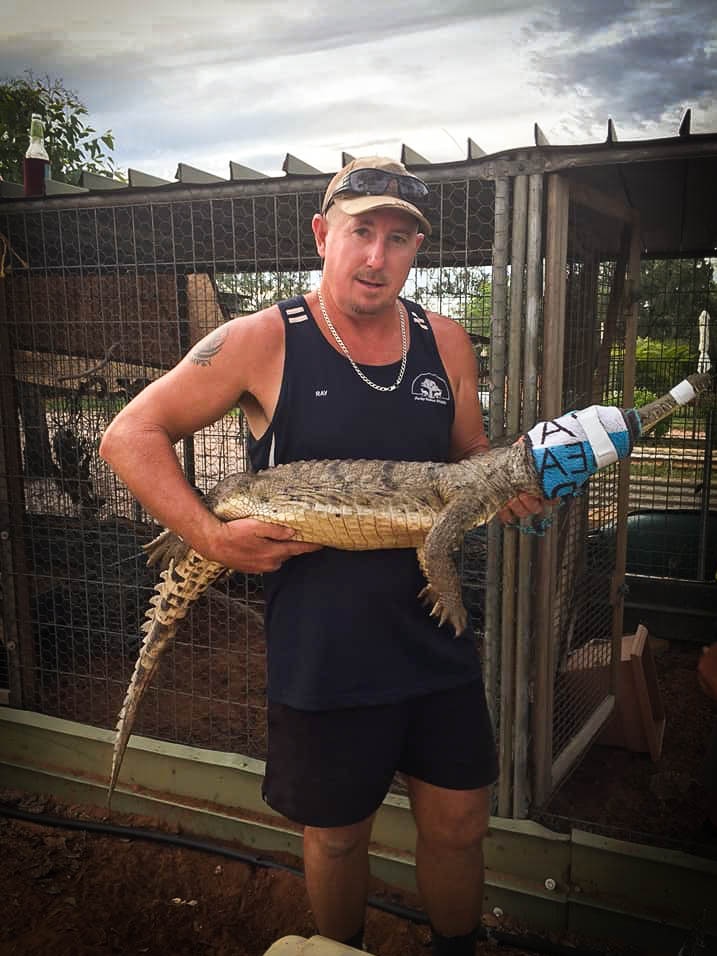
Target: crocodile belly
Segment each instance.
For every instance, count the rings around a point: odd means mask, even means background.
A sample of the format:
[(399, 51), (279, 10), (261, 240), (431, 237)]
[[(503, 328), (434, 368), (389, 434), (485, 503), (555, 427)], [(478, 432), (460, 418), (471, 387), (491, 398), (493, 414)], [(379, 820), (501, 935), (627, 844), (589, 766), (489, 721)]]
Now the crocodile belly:
[(436, 512), (428, 508), (415, 509), (393, 505), (381, 508), (352, 506), (346, 503), (315, 503), (310, 509), (300, 509), (275, 505), (253, 517), (291, 527), (296, 531), (295, 540), (314, 543), (345, 550), (368, 550), (390, 548), (417, 548), (421, 546), (436, 517)]

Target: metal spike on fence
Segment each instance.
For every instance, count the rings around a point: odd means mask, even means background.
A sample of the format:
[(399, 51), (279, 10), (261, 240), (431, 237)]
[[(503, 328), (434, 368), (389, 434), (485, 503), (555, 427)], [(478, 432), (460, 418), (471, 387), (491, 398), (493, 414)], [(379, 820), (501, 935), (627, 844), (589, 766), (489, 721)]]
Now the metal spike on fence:
[(169, 185), (171, 181), (130, 168), (128, 170), (128, 178), (130, 187), (142, 188)]
[(430, 165), (430, 160), (427, 159), (407, 145), (403, 144), (401, 148), (401, 163), (406, 166), (419, 165)]
[(468, 137), (467, 140), (467, 160), (479, 159), (486, 155), (486, 153), (472, 138)]
[(547, 137), (537, 122), (534, 122), (534, 140), (536, 146), (549, 146), (550, 143)]
[(80, 178), (80, 185), (89, 189), (96, 190), (102, 190), (128, 188), (128, 184), (110, 177), (87, 171), (82, 171)]
[(310, 175), (321, 174), (322, 171), (289, 153), (287, 153), (282, 166), (283, 171), (288, 175)]
[(230, 178), (232, 181), (251, 180), (267, 178), (267, 174), (257, 171), (251, 168), (230, 160)]
[(180, 182), (184, 184), (195, 184), (225, 182), (227, 180), (203, 170), (196, 168), (185, 163), (179, 163), (175, 178)]

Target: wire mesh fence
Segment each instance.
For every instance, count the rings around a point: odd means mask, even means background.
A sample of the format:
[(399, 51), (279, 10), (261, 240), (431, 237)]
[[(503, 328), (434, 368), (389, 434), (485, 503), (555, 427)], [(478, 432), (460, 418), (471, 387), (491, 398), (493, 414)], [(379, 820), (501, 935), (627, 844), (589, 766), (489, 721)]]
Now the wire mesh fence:
[[(11, 656), (7, 674), (16, 669), (24, 708), (101, 727), (113, 727), (139, 648), (141, 626), (157, 574), (145, 566), (143, 547), (160, 530), (97, 455), (99, 440), (110, 419), (141, 389), (177, 362), (193, 343), (224, 320), (258, 310), (281, 298), (305, 291), (317, 284), (320, 266), (309, 223), (320, 202), (320, 189), (291, 189), (280, 194), (228, 196), (205, 190), (201, 200), (150, 199), (123, 204), (33, 208), (0, 216), (0, 229), (28, 268), (9, 268), (0, 288), (9, 338), (9, 358), (2, 371), (15, 402), (3, 424), (4, 446), (14, 448), (3, 475), (14, 520), (12, 559), (7, 584), (17, 595), (18, 654)], [(201, 597), (182, 626), (141, 706), (135, 732), (151, 737), (261, 758), (265, 755), (265, 682), (261, 576), (236, 573)], [(490, 265), (492, 234), (492, 184), (474, 180), (436, 185), (430, 217), (442, 224), (408, 280), (405, 294), (464, 321), (468, 330), (484, 338), (490, 312)], [(202, 493), (227, 474), (247, 469), (245, 422), (237, 408), (213, 425), (179, 444), (176, 449), (189, 481)], [(465, 585), (478, 618), (483, 581), (478, 557)]]
[[(715, 421), (714, 396), (709, 396), (681, 409), (644, 440), (633, 459), (628, 540), (628, 571), (641, 575), (714, 582), (717, 571), (717, 483), (714, 478)], [(639, 317), (636, 376), (636, 404), (644, 404), (698, 367), (711, 365), (708, 349), (710, 316), (717, 310), (717, 289), (713, 277), (713, 264), (707, 259), (650, 260), (643, 264), (642, 280), (646, 298)]]
[[(613, 610), (626, 586), (616, 574), (620, 524), (626, 523), (626, 574), (653, 577), (656, 589), (664, 579), (686, 579), (714, 583), (717, 570), (717, 517), (714, 475), (714, 397), (709, 397), (680, 410), (639, 442), (631, 458), (626, 500), (621, 505), (620, 466), (613, 466), (594, 475), (584, 496), (573, 499), (560, 515), (554, 626), (556, 675), (553, 699), (553, 756), (557, 760), (611, 691), (611, 665), (617, 648)], [(626, 316), (632, 303), (620, 289), (627, 258), (605, 259), (599, 253), (600, 230), (593, 235), (581, 226), (580, 215), (571, 209), (568, 242), (564, 392), (566, 406), (580, 407), (593, 401), (625, 406)], [(663, 394), (700, 365), (698, 317), (708, 315), (715, 292), (712, 266), (706, 259), (642, 261), (640, 271), (634, 389), (633, 405), (641, 406)]]
[[(316, 285), (321, 272), (309, 224), (320, 204), (321, 188), (287, 182), (281, 186), (201, 187), (195, 199), (173, 198), (170, 192), (137, 198), (36, 204), (0, 214), (0, 228), (18, 257), (0, 282), (0, 313), (7, 339), (0, 379), (3, 402), (3, 476), (11, 538), (4, 550), (4, 590), (16, 597), (5, 609), (7, 655), (0, 653), (0, 682), (23, 707), (101, 727), (113, 727), (138, 651), (141, 625), (157, 575), (145, 566), (143, 546), (160, 530), (98, 457), (99, 438), (113, 416), (139, 391), (178, 361), (194, 342), (230, 317), (239, 317)], [(143, 702), (135, 732), (160, 739), (263, 758), (266, 744), (262, 578), (236, 573), (212, 588), (189, 613)], [(553, 643), (553, 755), (563, 753), (609, 691), (617, 516), (617, 468), (609, 468), (592, 480), (586, 493), (558, 509), (554, 527), (559, 540), (552, 633), (535, 637)], [(715, 512), (715, 485), (706, 443), (715, 415), (705, 404), (675, 416), (668, 431), (642, 443), (634, 454), (629, 506), (628, 570), (686, 577), (715, 571), (714, 530), (704, 534), (701, 559), (690, 522)], [(487, 414), (493, 339), (493, 267), (495, 184), (490, 180), (459, 178), (433, 183), (429, 217), (436, 227), (423, 246), (403, 292), (426, 307), (451, 315), (463, 322), (475, 345), (481, 395)], [(564, 408), (591, 404), (598, 369), (601, 401), (620, 404), (623, 398), (624, 314), (615, 306), (619, 269), (601, 253), (600, 232), (573, 207), (567, 237)], [(711, 270), (696, 261), (644, 265), (651, 286), (640, 314), (636, 384), (638, 400), (675, 383), (696, 356), (699, 310), (713, 308)], [(202, 493), (224, 476), (247, 468), (244, 419), (238, 409), (176, 447), (189, 481)], [(490, 544), (483, 528), (468, 536), (462, 557), (463, 595), (480, 636), (483, 626)], [(492, 712), (499, 713), (500, 680), (493, 687)]]
[[(594, 547), (594, 536), (617, 522), (618, 468), (614, 465), (595, 474), (584, 493), (576, 496), (559, 509), (557, 522), (558, 560), (555, 577), (554, 634), (548, 638), (554, 641), (555, 682), (553, 692), (552, 754), (557, 759), (610, 692), (610, 666), (613, 652), (612, 637), (613, 596), (610, 590), (615, 569), (615, 547)], [(571, 204), (567, 243), (565, 342), (563, 393), (565, 408), (587, 407), (594, 399), (596, 371), (600, 368), (600, 353), (608, 336), (612, 336), (612, 360), (606, 364), (606, 386), (620, 401), (623, 389), (618, 358), (624, 341), (624, 311), (618, 310), (615, 302), (621, 277), (616, 261), (602, 261), (598, 239), (581, 219), (579, 208)], [(615, 325), (612, 333), (607, 330), (611, 321)]]

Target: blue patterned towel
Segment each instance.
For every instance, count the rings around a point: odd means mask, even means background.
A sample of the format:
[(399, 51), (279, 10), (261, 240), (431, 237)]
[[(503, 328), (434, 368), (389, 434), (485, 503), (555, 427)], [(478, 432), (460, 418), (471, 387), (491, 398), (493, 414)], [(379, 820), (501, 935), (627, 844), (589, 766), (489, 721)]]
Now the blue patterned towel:
[(565, 414), (556, 419), (537, 423), (527, 434), (537, 472), (547, 499), (574, 494), (597, 470), (629, 455), (641, 430), (639, 417), (634, 410), (624, 411), (618, 407), (593, 405), (587, 408)]

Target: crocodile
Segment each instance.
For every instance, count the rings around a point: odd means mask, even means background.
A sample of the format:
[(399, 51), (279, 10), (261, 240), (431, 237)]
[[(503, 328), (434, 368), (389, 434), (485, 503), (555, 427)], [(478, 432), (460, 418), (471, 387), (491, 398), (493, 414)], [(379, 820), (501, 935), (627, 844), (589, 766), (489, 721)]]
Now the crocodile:
[[(711, 385), (710, 374), (692, 375), (662, 397), (638, 409), (623, 410), (610, 406), (595, 406), (538, 424), (513, 444), (453, 463), (369, 460), (296, 461), (253, 473), (235, 473), (221, 480), (206, 495), (203, 502), (222, 522), (249, 517), (294, 528), (294, 540), (349, 550), (414, 547), (427, 583), (418, 595), (441, 625), (447, 621), (459, 636), (467, 627), (467, 613), (462, 602), (459, 576), (453, 556), (467, 531), (486, 523), (520, 492), (553, 500), (576, 492), (596, 470), (629, 455), (637, 438)], [(162, 655), (195, 600), (229, 569), (205, 558), (168, 529), (144, 546), (148, 565), (163, 566), (142, 627), (144, 638), (117, 722), (108, 792), (109, 807), (140, 700), (158, 667)]]

